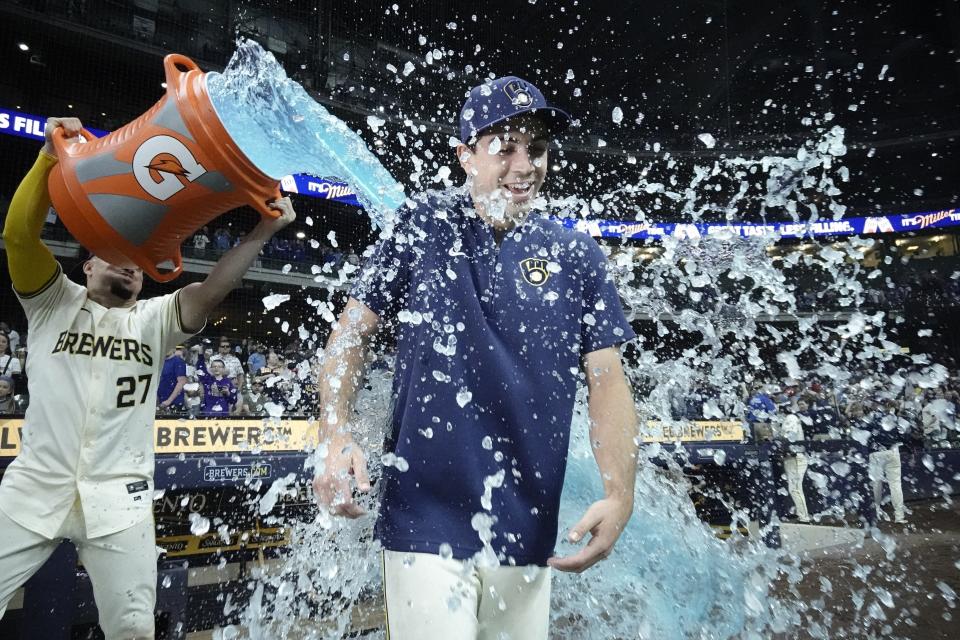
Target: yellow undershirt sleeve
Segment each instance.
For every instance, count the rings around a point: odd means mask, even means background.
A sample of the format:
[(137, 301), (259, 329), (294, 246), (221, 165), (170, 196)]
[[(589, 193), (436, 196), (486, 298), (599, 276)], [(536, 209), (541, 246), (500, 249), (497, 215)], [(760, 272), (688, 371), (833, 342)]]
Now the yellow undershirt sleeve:
[(34, 165), (21, 182), (11, 201), (3, 229), (3, 235), (9, 270), (14, 288), (21, 296), (27, 296), (40, 290), (58, 273), (58, 264), (53, 255), (40, 239), (43, 227), (50, 204), (47, 182), (48, 174), (58, 160), (53, 156), (41, 151)]

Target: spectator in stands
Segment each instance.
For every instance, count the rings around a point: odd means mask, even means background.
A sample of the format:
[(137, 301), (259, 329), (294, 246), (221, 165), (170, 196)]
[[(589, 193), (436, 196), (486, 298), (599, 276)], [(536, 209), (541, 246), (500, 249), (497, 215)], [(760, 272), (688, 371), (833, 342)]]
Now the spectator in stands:
[(288, 256), (288, 244), (287, 240), (278, 234), (274, 236), (270, 244), (271, 252), (271, 257), (272, 257), (278, 260), (286, 260)]
[(815, 393), (811, 392), (797, 399), (795, 409), (795, 413), (800, 420), (805, 434), (810, 440), (819, 440), (834, 439), (839, 437), (839, 430), (835, 428), (836, 418), (831, 408), (826, 405)]
[(234, 353), (234, 346), (226, 336), (220, 338), (217, 357), (221, 359), (226, 369), (226, 374), (238, 389), (243, 387), (243, 367), (241, 361)]
[(294, 262), (306, 262), (306, 247), (303, 239), (297, 238), (292, 245), (291, 256), (291, 260)]
[(788, 491), (794, 503), (797, 520), (802, 523), (809, 523), (810, 519), (803, 488), (803, 482), (808, 466), (808, 460), (801, 443), (805, 438), (800, 418), (796, 414), (790, 413), (785, 415), (779, 425), (778, 439), (784, 442), (786, 449), (783, 462)]
[(251, 384), (251, 388), (243, 393), (237, 407), (236, 415), (251, 416), (266, 416), (267, 412), (265, 408), (266, 403), (270, 402), (270, 399), (265, 392), (265, 385), (263, 379), (254, 379)]
[(757, 425), (769, 425), (776, 415), (776, 407), (768, 392), (769, 390), (768, 385), (756, 384), (754, 392), (748, 400), (746, 420), (754, 437), (759, 437), (757, 430)]
[(232, 245), (232, 240), (231, 235), (228, 229), (224, 227), (220, 227), (215, 233), (213, 241), (215, 250), (219, 253), (223, 253), (229, 250)]
[(15, 397), (15, 384), (13, 378), (7, 375), (0, 375), (0, 415), (10, 415), (20, 412)]
[(186, 374), (188, 378), (196, 378), (198, 375), (198, 367), (202, 369), (203, 367), (203, 358), (201, 345), (197, 344), (192, 344), (185, 354), (184, 358), (186, 363)]
[(158, 413), (181, 413), (184, 408), (184, 401), (183, 388), (187, 381), (186, 370), (187, 366), (184, 357), (185, 349), (184, 345), (179, 345), (174, 349), (170, 351), (165, 359), (158, 382), (157, 393)]
[(9, 346), (9, 339), (7, 333), (0, 333), (0, 375), (5, 376), (17, 376), (21, 374), (21, 364), (19, 359), (14, 355), (10, 353)]
[(237, 390), (226, 374), (226, 367), (221, 357), (213, 357), (208, 365), (210, 374), (202, 383), (202, 403), (204, 415), (213, 416), (227, 416), (232, 413), (237, 397)]
[(247, 360), (247, 371), (252, 375), (257, 375), (260, 370), (265, 367), (267, 362), (265, 354), (266, 348), (262, 343), (251, 343), (250, 350), (251, 352)]
[(206, 254), (207, 248), (211, 241), (209, 234), (208, 226), (204, 226), (203, 228), (195, 233), (193, 237), (193, 247), (196, 251), (199, 257), (203, 257)]
[(12, 328), (7, 322), (0, 322), (0, 332), (7, 335), (9, 343), (9, 352), (14, 355), (20, 346), (21, 340), (19, 333)]
[(187, 414), (191, 417), (196, 417), (202, 412), (203, 391), (203, 387), (198, 381), (195, 373), (188, 376), (188, 380), (183, 389), (184, 393), (184, 407)]
[(268, 352), (266, 366), (261, 368), (256, 379), (264, 383), (265, 391), (272, 402), (283, 407), (286, 403), (286, 396), (289, 390), (289, 384), (293, 377), (293, 371), (286, 364), (284, 360), (272, 347)]

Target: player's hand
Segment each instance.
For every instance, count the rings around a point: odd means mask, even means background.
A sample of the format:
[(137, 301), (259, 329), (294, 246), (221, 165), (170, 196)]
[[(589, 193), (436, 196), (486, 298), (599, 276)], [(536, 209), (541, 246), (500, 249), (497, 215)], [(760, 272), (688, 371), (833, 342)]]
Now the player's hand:
[(365, 510), (355, 503), (352, 496), (351, 474), (355, 480), (358, 492), (367, 493), (371, 488), (365, 456), (350, 436), (343, 436), (328, 442), (327, 456), (318, 462), (324, 466), (314, 477), (313, 488), (319, 507), (328, 510), (331, 514), (355, 519), (365, 514)]
[(575, 554), (562, 557), (552, 557), (547, 560), (548, 565), (560, 571), (573, 572), (582, 572), (610, 555), (616, 542), (624, 529), (632, 513), (633, 505), (630, 499), (605, 498), (592, 504), (581, 519), (569, 532), (568, 539), (571, 543), (579, 543), (589, 532), (590, 538), (585, 547)]
[(62, 127), (66, 136), (70, 142), (76, 142), (82, 131), (83, 126), (78, 118), (72, 117), (49, 117), (46, 122), (44, 133), (45, 137), (44, 152), (50, 155), (56, 156), (56, 151), (52, 139), (54, 132), (58, 127)]
[(261, 217), (256, 229), (270, 237), (271, 237), (296, 219), (296, 215), (290, 197), (282, 197), (267, 204), (270, 208), (280, 212), (280, 216), (276, 218)]

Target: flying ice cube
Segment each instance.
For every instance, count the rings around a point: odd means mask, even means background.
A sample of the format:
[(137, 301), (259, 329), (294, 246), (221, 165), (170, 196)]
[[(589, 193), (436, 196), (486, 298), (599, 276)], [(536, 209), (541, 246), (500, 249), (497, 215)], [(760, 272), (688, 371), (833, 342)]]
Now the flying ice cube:
[(622, 109), (618, 106), (613, 109), (612, 114), (612, 119), (614, 123), (619, 124), (622, 122), (624, 115)]
[(290, 299), (290, 295), (286, 294), (270, 294), (262, 299), (262, 303), (267, 311), (271, 311), (283, 303)]
[(462, 389), (457, 393), (456, 400), (458, 405), (462, 408), (466, 406), (472, 399), (472, 392), (466, 389)]
[(714, 137), (709, 133), (703, 133), (698, 135), (698, 139), (709, 149), (714, 148), (716, 142)]
[(210, 528), (210, 520), (195, 512), (189, 513), (190, 529), (193, 536), (201, 536), (207, 533)]

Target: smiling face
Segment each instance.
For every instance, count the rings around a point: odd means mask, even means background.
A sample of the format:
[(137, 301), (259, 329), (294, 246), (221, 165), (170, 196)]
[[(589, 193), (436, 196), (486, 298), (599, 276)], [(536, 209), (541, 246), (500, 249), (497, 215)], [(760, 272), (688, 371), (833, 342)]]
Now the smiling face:
[(470, 192), (478, 212), (497, 229), (509, 229), (522, 221), (531, 207), (544, 181), (548, 165), (549, 141), (545, 125), (534, 116), (523, 115), (492, 127), (482, 133), (473, 147), (462, 144), (457, 146), (457, 155), (462, 167), (469, 177)]
[(11, 384), (8, 380), (2, 379), (0, 382), (0, 398), (5, 398), (11, 396), (13, 392), (13, 388)]
[(134, 302), (143, 287), (143, 270), (137, 267), (129, 268), (115, 266), (95, 256), (83, 263), (83, 270), (87, 278), (87, 288), (92, 291), (99, 292), (114, 298), (121, 304)]

